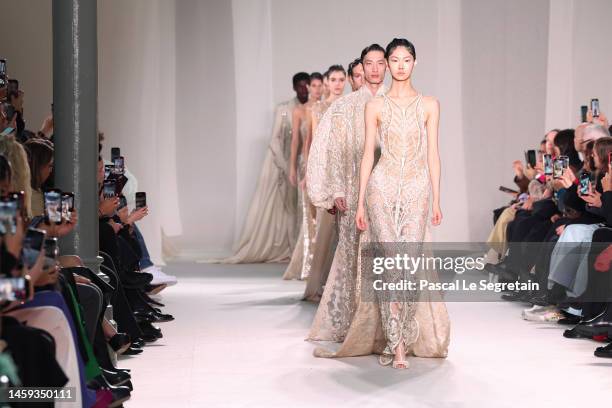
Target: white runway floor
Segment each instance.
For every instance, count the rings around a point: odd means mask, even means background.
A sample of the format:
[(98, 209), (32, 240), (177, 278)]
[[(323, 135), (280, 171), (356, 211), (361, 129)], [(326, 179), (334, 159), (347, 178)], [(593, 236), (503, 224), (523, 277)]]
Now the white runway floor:
[(603, 344), (588, 340), (569, 340), (562, 337), (563, 325), (525, 322), (520, 317), (522, 304), (502, 302), (448, 304), (452, 324), (449, 356), (446, 360), (411, 358), (410, 369), (401, 371), (379, 366), (374, 356), (342, 359), (321, 359), (311, 356), (314, 345), (304, 340), (315, 311), (315, 305), (300, 301), (305, 282), (280, 280), (285, 265), (232, 265), (174, 264), (164, 269), (179, 276), (179, 284), (162, 292), (166, 311), (177, 317), (174, 322), (162, 323), (164, 338), (146, 348), (141, 356), (121, 359), (119, 366), (132, 369), (135, 391), (126, 408), (181, 407), (336, 407), (340, 406), (373, 407), (565, 407), (610, 406), (612, 402), (612, 360), (593, 357), (594, 348)]

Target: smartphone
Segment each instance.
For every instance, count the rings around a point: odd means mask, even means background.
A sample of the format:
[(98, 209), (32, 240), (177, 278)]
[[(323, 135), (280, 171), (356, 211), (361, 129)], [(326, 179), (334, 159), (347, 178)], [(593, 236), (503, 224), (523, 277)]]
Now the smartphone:
[(146, 199), (146, 193), (144, 192), (137, 192), (135, 195), (135, 203), (136, 209), (143, 208), (147, 206)]
[(580, 107), (581, 113), (581, 123), (586, 123), (587, 121), (588, 106), (587, 105), (583, 105)]
[(114, 159), (113, 162), (114, 167), (112, 172), (116, 175), (123, 175), (124, 173), (124, 158), (123, 156), (119, 156)]
[(7, 86), (6, 61), (6, 59), (0, 59), (0, 88)]
[(599, 102), (600, 101), (597, 98), (591, 99), (591, 109), (592, 115), (595, 119), (595, 117), (599, 117), (600, 113)]
[(13, 198), (17, 203), (17, 209), (19, 213), (23, 214), (23, 213), (25, 209), (25, 194), (22, 190), (18, 192), (13, 192), (9, 193), (9, 197)]
[(57, 224), (61, 224), (62, 220), (62, 214), (61, 191), (56, 189), (46, 191), (44, 194), (45, 214), (45, 219), (49, 224), (53, 223)]
[(105, 174), (104, 179), (107, 180), (109, 179), (112, 174), (112, 171), (114, 167), (114, 165), (110, 165), (108, 164), (106, 165), (105, 166)]
[(120, 152), (120, 148), (118, 147), (112, 147), (111, 150), (111, 162), (115, 163), (114, 162), (115, 159), (121, 156)]
[(46, 237), (44, 242), (45, 259), (43, 269), (51, 269), (55, 267), (57, 263), (57, 260), (59, 256), (59, 252), (58, 241), (56, 237)]
[(9, 196), (0, 199), (0, 235), (15, 234), (17, 230), (17, 210), (18, 204), (16, 200)]
[(104, 180), (103, 191), (103, 197), (106, 198), (111, 198), (115, 196), (116, 194), (116, 184), (114, 180), (106, 180), (105, 182)]
[(125, 196), (121, 195), (120, 198), (119, 204), (117, 208), (117, 211), (122, 209), (127, 206), (127, 198), (126, 200)]
[(30, 286), (27, 277), (4, 277), (0, 279), (0, 301), (4, 302), (23, 301), (28, 299), (30, 294)]
[(61, 201), (62, 217), (66, 222), (71, 223), (71, 218), (72, 212), (74, 209), (74, 193), (63, 192), (61, 196)]
[(588, 173), (584, 173), (580, 176), (579, 183), (579, 193), (580, 195), (584, 195), (588, 194), (589, 190), (590, 178), (590, 174)]
[(506, 193), (514, 194), (518, 194), (518, 191), (502, 186), (501, 187), (500, 185), (499, 190)]
[(532, 168), (536, 166), (536, 151), (534, 150), (529, 150), (525, 152), (525, 155), (526, 163), (530, 165)]
[(553, 162), (552, 155), (548, 154), (544, 154), (544, 174), (547, 175), (553, 175)]
[(40, 252), (43, 247), (44, 239), (45, 241), (46, 232), (43, 230), (33, 228), (29, 228), (24, 239), (23, 246), (23, 259), (24, 263), (28, 268), (32, 268), (39, 256)]
[(569, 168), (569, 157), (567, 156), (561, 155), (563, 156), (559, 156), (559, 160), (560, 158), (562, 161), (562, 168), (565, 169)]
[(564, 160), (560, 158), (558, 158), (554, 160), (553, 167), (553, 178), (561, 178), (563, 174), (563, 166)]

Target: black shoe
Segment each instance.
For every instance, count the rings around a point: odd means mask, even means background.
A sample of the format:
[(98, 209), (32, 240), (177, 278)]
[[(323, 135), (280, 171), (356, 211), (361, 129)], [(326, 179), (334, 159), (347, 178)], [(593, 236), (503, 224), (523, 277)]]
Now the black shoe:
[(131, 340), (129, 335), (124, 333), (116, 333), (108, 342), (111, 347), (117, 354), (122, 354), (130, 346)]
[(152, 334), (156, 336), (158, 338), (162, 338), (163, 336), (161, 330), (152, 325), (150, 322), (140, 322), (138, 324), (140, 328), (144, 335), (148, 335)]
[(120, 371), (112, 371), (101, 368), (102, 374), (109, 384), (116, 386), (120, 386), (130, 381), (131, 377), (128, 373)]
[(534, 305), (541, 306), (549, 306), (550, 304), (547, 293), (539, 294), (537, 293), (528, 300)]
[(590, 338), (590, 336), (585, 336), (578, 332), (575, 327), (574, 328), (565, 330), (563, 334), (564, 337), (566, 338), (573, 339)]
[(136, 355), (141, 354), (144, 350), (141, 348), (136, 347), (132, 345), (122, 354), (128, 356), (132, 355)]
[(140, 348), (144, 347), (145, 343), (145, 341), (141, 338), (140, 337), (135, 340), (132, 341), (131, 345), (136, 347)]
[(573, 326), (577, 325), (580, 321), (580, 317), (578, 316), (568, 316), (558, 320), (558, 322), (556, 323), (563, 325), (573, 325)]
[(612, 343), (611, 343), (606, 346), (596, 348), (594, 355), (598, 357), (608, 358), (612, 358)]

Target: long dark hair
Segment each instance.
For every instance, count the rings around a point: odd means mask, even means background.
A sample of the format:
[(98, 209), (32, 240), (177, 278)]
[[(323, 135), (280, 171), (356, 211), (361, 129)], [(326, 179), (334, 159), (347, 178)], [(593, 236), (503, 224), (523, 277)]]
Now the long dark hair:
[(569, 159), (569, 163), (571, 167), (579, 168), (582, 166), (582, 162), (579, 157), (578, 153), (575, 148), (574, 141), (575, 134), (573, 129), (566, 129), (558, 132), (554, 139), (554, 144), (559, 150), (561, 155), (567, 156)]
[(28, 156), (28, 162), (31, 172), (31, 187), (36, 190), (40, 190), (44, 181), (42, 179), (42, 168), (47, 165), (53, 160), (54, 150), (53, 145), (49, 142), (43, 139), (29, 139), (24, 145)]

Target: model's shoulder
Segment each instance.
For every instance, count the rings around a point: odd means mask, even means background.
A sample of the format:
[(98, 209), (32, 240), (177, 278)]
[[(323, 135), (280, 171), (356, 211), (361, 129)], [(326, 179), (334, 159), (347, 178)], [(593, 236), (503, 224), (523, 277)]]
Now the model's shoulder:
[(422, 95), (422, 100), (424, 104), (431, 106), (439, 106), (439, 101), (437, 97), (433, 96), (426, 95)]

